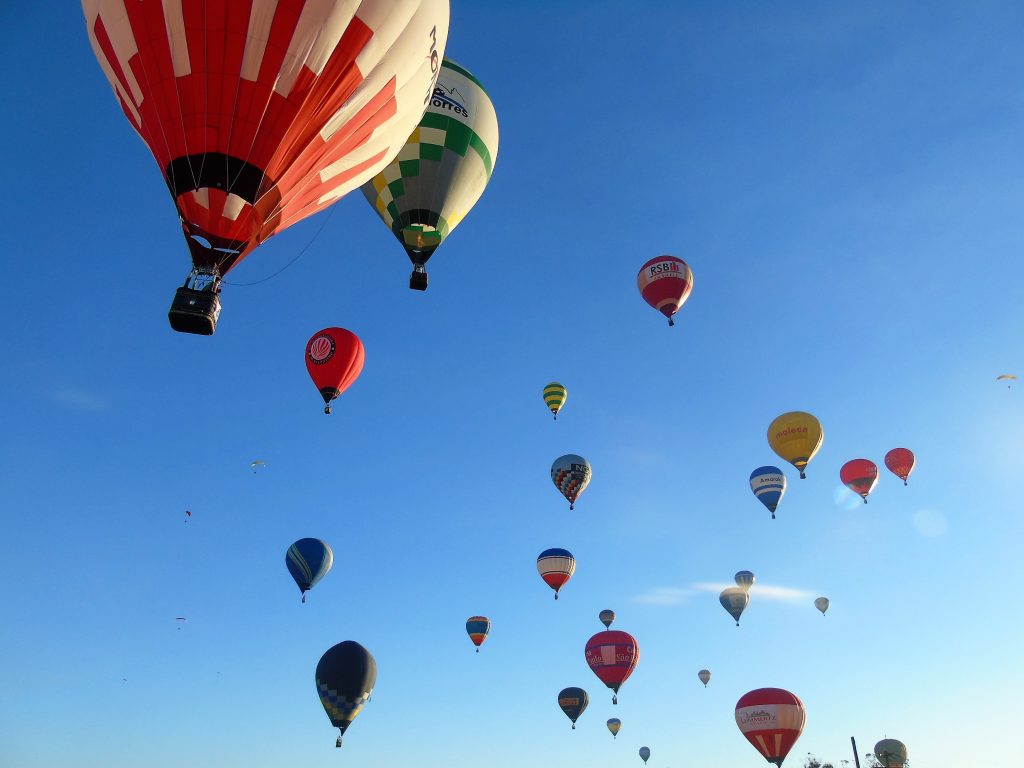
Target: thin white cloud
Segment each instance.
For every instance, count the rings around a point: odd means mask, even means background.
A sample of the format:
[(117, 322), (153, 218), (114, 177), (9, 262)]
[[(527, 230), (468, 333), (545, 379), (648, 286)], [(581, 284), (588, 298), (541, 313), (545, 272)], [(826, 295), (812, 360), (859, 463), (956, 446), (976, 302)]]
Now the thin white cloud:
[(694, 593), (693, 589), (670, 587), (656, 587), (633, 598), (634, 602), (652, 605), (678, 605), (687, 601)]
[(49, 390), (46, 395), (49, 399), (59, 405), (70, 409), (79, 411), (96, 412), (109, 410), (110, 406), (108, 401), (96, 394), (83, 389), (72, 387), (63, 387)]
[[(718, 595), (724, 588), (737, 586), (733, 583), (696, 582), (686, 587), (656, 587), (634, 597), (633, 602), (651, 605), (678, 605), (686, 602), (693, 596), (699, 593), (708, 593)], [(818, 594), (805, 589), (756, 583), (750, 590), (752, 599), (785, 602), (802, 602), (814, 598)]]
[(919, 509), (914, 514), (912, 520), (914, 526), (920, 535), (929, 538), (939, 537), (945, 534), (947, 529), (947, 521), (945, 515), (941, 512), (929, 509)]

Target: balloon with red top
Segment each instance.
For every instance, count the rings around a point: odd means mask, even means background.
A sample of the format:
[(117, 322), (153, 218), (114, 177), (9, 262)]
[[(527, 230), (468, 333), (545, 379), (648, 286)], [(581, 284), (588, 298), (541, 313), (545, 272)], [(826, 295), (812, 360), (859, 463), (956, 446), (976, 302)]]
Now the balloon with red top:
[(780, 767), (802, 732), (806, 722), (806, 712), (802, 701), (791, 692), (777, 688), (761, 688), (744, 694), (736, 704), (735, 717), (738, 727), (747, 739), (770, 763)]
[(606, 630), (593, 635), (585, 646), (586, 661), (592, 670), (605, 685), (613, 691), (613, 704), (617, 704), (617, 691), (634, 670), (640, 656), (639, 647), (635, 639), (628, 633), (615, 630)]
[(866, 505), (868, 496), (877, 484), (879, 473), (877, 465), (872, 461), (865, 459), (855, 459), (845, 463), (840, 470), (841, 481), (850, 489), (861, 496)]
[(911, 450), (904, 448), (895, 448), (886, 453), (884, 458), (885, 466), (894, 474), (904, 481), (904, 485), (907, 485), (907, 481), (915, 466), (915, 456)]
[(325, 414), (331, 414), (330, 403), (349, 387), (359, 376), (363, 368), (365, 356), (364, 348), (359, 338), (352, 332), (342, 328), (330, 327), (317, 332), (309, 340), (306, 347), (305, 358), (306, 366), (310, 376), (320, 392), (325, 402)]
[(651, 306), (666, 316), (670, 326), (674, 325), (673, 317), (687, 300), (693, 288), (693, 275), (688, 263), (674, 256), (664, 255), (650, 260), (640, 270), (637, 277), (638, 287), (645, 301)]

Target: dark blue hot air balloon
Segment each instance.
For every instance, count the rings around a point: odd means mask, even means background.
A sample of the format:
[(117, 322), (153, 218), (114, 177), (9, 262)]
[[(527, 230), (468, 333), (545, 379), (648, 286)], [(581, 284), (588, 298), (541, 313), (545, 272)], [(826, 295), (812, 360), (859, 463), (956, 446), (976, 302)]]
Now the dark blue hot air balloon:
[(374, 657), (365, 647), (355, 641), (347, 640), (334, 646), (324, 653), (316, 668), (315, 677), (319, 698), (333, 726), (339, 728), (340, 734), (336, 742), (336, 747), (341, 747), (343, 735), (369, 699), (376, 682), (377, 669)]
[(572, 721), (572, 729), (575, 729), (575, 724), (578, 718), (588, 706), (589, 700), (587, 692), (583, 689), (578, 687), (568, 687), (559, 692), (558, 697), (558, 702), (559, 706), (566, 715)]
[(311, 538), (303, 538), (292, 544), (286, 552), (286, 564), (289, 572), (300, 589), (303, 603), (305, 602), (305, 593), (322, 579), (333, 566), (333, 553), (329, 545), (322, 540)]

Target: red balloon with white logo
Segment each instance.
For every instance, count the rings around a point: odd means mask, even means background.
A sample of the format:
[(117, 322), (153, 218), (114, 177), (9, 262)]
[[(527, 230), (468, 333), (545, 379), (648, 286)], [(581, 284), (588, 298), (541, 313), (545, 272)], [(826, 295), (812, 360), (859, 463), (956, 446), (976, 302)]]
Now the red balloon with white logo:
[(765, 758), (769, 763), (780, 766), (802, 733), (806, 722), (806, 712), (802, 701), (791, 692), (777, 688), (761, 688), (747, 693), (740, 698), (736, 705), (735, 712), (736, 723), (745, 737)]
[(867, 498), (877, 483), (879, 475), (878, 466), (873, 462), (866, 459), (855, 459), (848, 462), (841, 467), (840, 474), (841, 481), (849, 488), (862, 497), (866, 505)]
[(359, 376), (363, 368), (365, 355), (364, 348), (359, 338), (352, 332), (342, 328), (330, 327), (319, 331), (311, 337), (306, 347), (305, 361), (308, 372), (324, 399), (326, 414), (332, 413), (330, 403), (349, 387)]
[(893, 473), (903, 480), (906, 486), (908, 478), (915, 466), (915, 456), (911, 450), (904, 448), (894, 448), (885, 455), (884, 460), (886, 467)]
[(649, 260), (639, 271), (637, 280), (639, 289), (645, 301), (667, 317), (670, 326), (674, 325), (673, 317), (687, 300), (693, 287), (693, 274), (686, 262), (674, 256), (665, 255)]
[(637, 642), (632, 636), (625, 632), (613, 630), (596, 633), (587, 643), (585, 649), (586, 660), (591, 669), (605, 685), (613, 691), (613, 704), (617, 704), (617, 693), (620, 687), (632, 673), (639, 659), (640, 654)]

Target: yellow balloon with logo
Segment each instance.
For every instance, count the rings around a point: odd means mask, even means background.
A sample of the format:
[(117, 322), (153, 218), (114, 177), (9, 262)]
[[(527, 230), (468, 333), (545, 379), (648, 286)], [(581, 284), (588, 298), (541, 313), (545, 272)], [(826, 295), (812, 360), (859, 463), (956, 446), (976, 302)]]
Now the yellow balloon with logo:
[(810, 413), (796, 411), (783, 414), (772, 421), (768, 429), (767, 436), (769, 445), (777, 455), (794, 466), (800, 473), (800, 479), (805, 478), (805, 467), (818, 451), (823, 441), (823, 429), (818, 419)]

